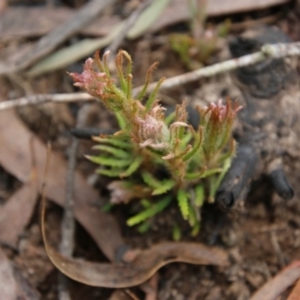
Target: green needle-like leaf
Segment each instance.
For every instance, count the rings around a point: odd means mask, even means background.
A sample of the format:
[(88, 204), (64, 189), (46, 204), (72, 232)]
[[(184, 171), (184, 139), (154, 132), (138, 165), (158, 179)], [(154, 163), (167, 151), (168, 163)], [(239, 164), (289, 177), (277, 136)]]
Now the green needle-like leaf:
[(100, 168), (96, 170), (96, 173), (102, 175), (110, 177), (119, 177), (122, 172), (124, 172), (124, 170), (116, 169), (104, 169)]
[(161, 183), (160, 187), (154, 189), (152, 193), (152, 195), (158, 195), (163, 194), (171, 190), (175, 185), (175, 181), (170, 179), (171, 180), (167, 180), (161, 181)]
[(129, 160), (118, 160), (110, 157), (102, 156), (90, 156), (86, 155), (85, 157), (91, 161), (98, 164), (105, 166), (116, 167), (121, 168), (130, 165), (131, 161)]
[(142, 234), (147, 232), (150, 228), (151, 227), (151, 223), (147, 220), (146, 221), (139, 225), (137, 229), (138, 231), (138, 232)]
[(189, 207), (189, 211), (188, 220), (191, 227), (192, 227), (196, 224), (197, 220), (197, 218), (196, 213), (193, 207), (191, 206), (193, 205), (188, 205)]
[(164, 121), (166, 125), (170, 125), (172, 121), (173, 122), (175, 118), (175, 111), (173, 111), (173, 112), (166, 116), (164, 120)]
[(198, 220), (194, 225), (192, 229), (191, 236), (195, 237), (199, 232), (200, 230), (200, 223)]
[(141, 202), (141, 204), (144, 208), (148, 208), (152, 206), (152, 202), (146, 199), (143, 199), (139, 202)]
[(119, 126), (121, 129), (125, 129), (126, 127), (126, 121), (121, 112), (115, 112), (115, 115), (117, 119)]
[(231, 158), (227, 158), (224, 163), (222, 170), (218, 175), (217, 178), (212, 178), (212, 180), (210, 180), (209, 196), (209, 200), (212, 202), (215, 196), (215, 194), (220, 184), (226, 173), (230, 167), (231, 163)]
[(152, 217), (166, 208), (170, 203), (173, 197), (169, 196), (152, 205), (152, 207), (148, 208), (140, 213), (132, 217), (127, 220), (127, 224), (128, 226), (132, 226), (137, 224), (151, 217)]
[(214, 174), (222, 172), (223, 169), (221, 168), (213, 168), (215, 169), (211, 169), (204, 171), (202, 170), (198, 172), (192, 173), (187, 173), (185, 177), (187, 179), (193, 180), (194, 179), (200, 179), (208, 177), (214, 175)]
[(176, 224), (173, 226), (172, 235), (174, 241), (179, 241), (181, 238), (182, 234), (180, 226), (177, 224)]
[(205, 178), (213, 175), (219, 173), (220, 173), (224, 170), (221, 168), (213, 168), (215, 169), (211, 169), (204, 171), (201, 177), (201, 178)]
[(149, 111), (152, 105), (156, 98), (156, 96), (161, 85), (165, 79), (166, 78), (161, 78), (158, 82), (156, 86), (152, 92), (151, 93), (147, 101), (145, 106), (147, 111)]
[(97, 145), (92, 148), (92, 149), (97, 150), (99, 150), (107, 152), (113, 155), (118, 158), (126, 158), (128, 159), (131, 155), (131, 153), (127, 151), (117, 148), (105, 145)]
[(137, 156), (133, 162), (131, 164), (127, 170), (121, 174), (120, 175), (121, 179), (123, 177), (127, 177), (131, 175), (138, 169), (141, 164), (143, 160), (143, 157), (139, 156)]
[(204, 190), (204, 186), (201, 184), (200, 184), (195, 187), (195, 203), (196, 207), (201, 207), (203, 205), (205, 197)]
[(186, 191), (182, 189), (181, 188), (178, 192), (177, 197), (179, 207), (183, 217), (186, 221), (188, 219), (189, 213), (188, 195)]
[[(113, 146), (121, 148), (126, 149), (132, 148), (132, 144), (131, 141), (125, 141), (120, 138), (116, 136), (111, 136), (109, 137), (103, 137), (105, 138), (99, 137), (93, 137), (93, 140), (101, 143), (105, 143)], [(128, 139), (130, 138), (128, 137), (127, 137)]]
[(150, 187), (154, 189), (157, 189), (161, 187), (161, 185), (160, 181), (157, 180), (151, 173), (147, 172), (142, 172), (142, 177), (145, 183)]
[(184, 147), (185, 147), (191, 142), (192, 136), (191, 132), (188, 130), (185, 134), (181, 140), (181, 146)]
[(189, 160), (200, 148), (202, 144), (203, 140), (203, 134), (202, 129), (203, 128), (199, 127), (199, 133), (197, 134), (195, 134), (195, 140), (194, 144), (193, 149), (184, 156), (183, 159), (185, 161)]

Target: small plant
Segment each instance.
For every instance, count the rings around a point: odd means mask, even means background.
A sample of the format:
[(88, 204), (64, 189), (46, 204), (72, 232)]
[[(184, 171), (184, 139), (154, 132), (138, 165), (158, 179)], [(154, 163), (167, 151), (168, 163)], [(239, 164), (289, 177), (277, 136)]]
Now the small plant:
[[(107, 62), (109, 53), (105, 53), (101, 62), (97, 51), (94, 59), (90, 58), (86, 60), (82, 74), (74, 73), (70, 74), (75, 84), (97, 98), (111, 111), (116, 115), (120, 128), (114, 135), (103, 135), (92, 138), (98, 143), (93, 149), (100, 151), (100, 155), (86, 157), (100, 166), (97, 170), (98, 174), (120, 179), (112, 181), (108, 187), (111, 191), (111, 204), (126, 203), (134, 199), (140, 199), (142, 210), (136, 215), (127, 220), (127, 224), (131, 226), (142, 223), (140, 229), (145, 231), (148, 225), (148, 219), (165, 209), (172, 201), (177, 200), (183, 218), (189, 222), (192, 227), (192, 234), (196, 235), (200, 227), (200, 209), (205, 199), (213, 202), (216, 189), (230, 165), (230, 161), (235, 152), (235, 143), (231, 136), (234, 118), (241, 107), (229, 100), (224, 106), (221, 100), (216, 104), (212, 103), (203, 108), (197, 107), (201, 118), (199, 128), (195, 129), (187, 122), (186, 101), (176, 107), (175, 112), (168, 116), (164, 114), (165, 108), (161, 106), (156, 98), (157, 93), (165, 78), (159, 80), (154, 90), (147, 96), (147, 90), (153, 72), (157, 64), (152, 65), (147, 72), (144, 87), (135, 99), (132, 94), (132, 61), (130, 55), (124, 51), (120, 51), (116, 57), (117, 81), (111, 77)], [(94, 67), (98, 68), (97, 72)]]
[(196, 69), (207, 63), (211, 55), (219, 51), (218, 40), (223, 37), (227, 35), (230, 27), (230, 23), (228, 19), (225, 22), (219, 25), (215, 28), (209, 28), (202, 33), (200, 37), (194, 37), (187, 33), (174, 33), (169, 36), (169, 41), (171, 49), (178, 54), (181, 60), (187, 68), (192, 69)]
[(192, 70), (199, 68), (204, 64), (207, 63), (212, 54), (213, 54), (219, 50), (219, 39), (227, 35), (230, 28), (230, 20), (228, 19), (216, 26), (206, 23), (208, 0), (188, 0), (190, 12), (190, 32), (186, 33), (172, 33), (169, 37), (169, 41), (171, 49), (176, 52), (186, 67)]

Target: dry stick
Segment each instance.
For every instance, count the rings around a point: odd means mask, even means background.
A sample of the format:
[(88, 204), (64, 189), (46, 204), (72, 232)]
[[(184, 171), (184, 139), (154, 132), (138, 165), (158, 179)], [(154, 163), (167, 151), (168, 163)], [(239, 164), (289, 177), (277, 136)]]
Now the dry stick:
[(10, 109), (11, 108), (24, 106), (31, 105), (35, 105), (49, 102), (66, 103), (70, 102), (89, 101), (94, 100), (96, 99), (92, 96), (86, 93), (66, 93), (64, 94), (40, 94), (23, 97), (17, 99), (0, 102), (0, 110)]
[[(282, 58), (288, 56), (300, 56), (300, 42), (295, 43), (267, 44), (262, 46), (260, 51), (237, 58), (228, 60), (226, 61), (209, 66), (190, 72), (167, 79), (163, 83), (160, 88), (160, 90), (167, 89), (177, 86), (192, 82), (204, 77), (210, 77), (222, 73), (236, 69), (242, 67), (248, 66), (262, 61), (268, 58)], [(158, 83), (156, 82), (153, 83), (148, 86), (148, 91), (152, 91)], [(135, 94), (141, 91), (143, 87), (138, 87), (133, 90), (134, 94)]]
[[(282, 58), (288, 56), (300, 56), (300, 42), (295, 43), (281, 44), (267, 44), (262, 46), (261, 50), (252, 54), (246, 55), (238, 58), (232, 59), (180, 75), (168, 79), (161, 85), (161, 89), (168, 89), (190, 82), (192, 82), (204, 77), (208, 77), (239, 68), (248, 66), (262, 61), (269, 58)], [(49, 101), (54, 102), (72, 102), (88, 100), (95, 100), (95, 98), (86, 93), (71, 93), (67, 94), (44, 94), (26, 97), (0, 102), (0, 110), (21, 106), (44, 103)], [(133, 94), (136, 95), (140, 92), (143, 86), (133, 89)], [(156, 82), (149, 85), (148, 91), (153, 90), (157, 83)]]
[(40, 39), (30, 52), (23, 57), (17, 61), (14, 71), (27, 68), (34, 63), (54, 50), (59, 44), (63, 42), (76, 33), (83, 27), (91, 22), (108, 4), (112, 4), (115, 0), (95, 0), (90, 2), (89, 2), (81, 8), (78, 12), (73, 14), (72, 17), (52, 31)]
[[(74, 201), (73, 200), (73, 188), (74, 174), (76, 162), (76, 155), (79, 143), (77, 139), (73, 137), (69, 155), (68, 167), (67, 171), (66, 190), (66, 195), (64, 209), (64, 214), (61, 226), (61, 235), (60, 252), (63, 256), (70, 257), (73, 255), (74, 242), (75, 222), (73, 212)], [(59, 300), (69, 300), (71, 299), (68, 288), (68, 284), (69, 280), (64, 274), (60, 273), (58, 280), (58, 296)]]
[[(61, 231), (62, 236), (60, 246), (60, 253), (64, 256), (71, 257), (73, 253), (74, 243), (75, 221), (73, 209), (74, 207), (74, 176), (76, 164), (76, 158), (77, 152), (79, 145), (79, 140), (73, 136), (69, 156), (67, 173), (66, 184), (66, 195), (64, 209), (64, 214), (61, 226)], [(59, 300), (69, 300), (71, 299), (68, 288), (68, 278), (60, 272), (58, 286)], [(90, 109), (90, 105), (85, 105), (79, 110), (78, 114), (76, 127), (81, 127), (85, 125), (88, 113)]]

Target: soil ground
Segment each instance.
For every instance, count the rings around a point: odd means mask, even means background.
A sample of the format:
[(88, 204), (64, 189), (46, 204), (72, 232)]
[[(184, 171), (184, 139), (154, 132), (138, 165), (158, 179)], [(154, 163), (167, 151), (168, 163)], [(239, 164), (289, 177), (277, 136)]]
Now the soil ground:
[[(174, 263), (164, 267), (158, 271), (158, 299), (165, 300), (203, 299), (207, 300), (230, 299), (245, 300), (291, 261), (299, 259), (300, 239), (300, 205), (299, 174), (295, 162), (291, 160), (286, 166), (289, 179), (295, 190), (295, 197), (289, 201), (282, 200), (271, 191), (270, 184), (266, 178), (259, 178), (253, 183), (243, 208), (232, 212), (223, 212), (213, 204), (206, 204), (202, 211), (202, 223), (199, 235), (193, 239), (190, 235), (190, 229), (182, 220), (175, 206), (157, 216), (153, 221), (151, 228), (144, 234), (138, 233), (136, 229), (126, 227), (125, 222), (132, 208), (122, 205), (113, 209), (112, 213), (117, 219), (126, 242), (130, 245), (143, 248), (159, 241), (172, 240), (172, 226), (176, 222), (182, 227), (182, 241), (195, 241), (222, 248), (230, 253), (231, 265), (225, 268)], [(2, 243), (1, 248), (27, 281), (41, 294), (41, 299), (57, 299), (58, 272), (52, 265), (45, 252), (39, 227), (38, 205), (35, 210), (18, 243), (17, 248), (12, 248)], [(170, 33), (188, 31), (187, 24), (176, 24), (153, 36), (149, 35), (137, 40), (124, 42), (123, 48), (131, 54), (135, 63), (133, 73), (136, 86), (140, 85), (147, 69), (151, 63), (159, 60), (160, 64), (154, 76), (154, 81), (163, 76), (170, 77), (189, 71), (176, 54), (172, 50), (167, 41)], [(52, 142), (54, 151), (59, 151), (67, 160), (71, 139), (69, 131), (76, 122), (76, 115), (82, 104), (51, 104), (41, 106), (30, 106), (17, 109), (18, 115), (32, 131), (42, 140)], [(233, 98), (242, 96), (231, 81), (229, 73), (176, 88), (161, 95), (162, 101), (168, 105), (180, 102), (185, 98), (192, 103), (215, 101), (221, 97), (229, 96)], [(75, 90), (70, 79), (63, 69), (20, 84), (13, 78), (0, 78), (2, 99), (16, 98), (25, 95), (25, 87), (29, 85), (31, 93), (69, 92)], [(292, 4), (253, 13), (245, 13), (232, 16), (232, 23), (246, 24), (248, 19), (260, 20), (263, 16), (274, 16), (280, 11), (285, 11), (273, 24), (279, 27), (294, 40), (300, 40), (300, 33), (294, 26), (300, 22)], [(91, 261), (102, 261), (106, 259), (87, 232), (77, 223), (74, 255)], [(90, 287), (70, 280), (71, 299), (109, 299), (114, 289)], [(47, 209), (47, 224), (49, 241), (58, 244), (60, 237), (60, 226), (63, 209), (51, 202)], [(0, 209), (22, 184), (15, 178), (0, 167)], [(98, 104), (93, 104), (93, 109), (88, 120), (88, 126), (116, 129), (115, 119)], [(88, 181), (93, 179), (94, 166), (83, 158), (83, 154), (89, 153), (93, 142), (83, 140), (77, 153), (78, 167)], [(227, 47), (228, 39), (237, 32), (230, 32), (226, 37), (218, 39), (218, 50), (204, 63), (209, 64), (229, 58)], [(108, 201), (108, 193), (105, 186), (108, 182), (104, 179), (98, 179), (95, 184), (99, 191), (99, 207)], [(129, 290), (139, 299), (143, 299), (144, 295), (137, 287)], [(209, 19), (212, 27), (225, 19)], [(35, 5), (40, 1), (18, 1), (22, 4)], [(82, 61), (67, 68), (80, 70)], [(63, 5), (71, 5), (78, 1), (69, 1)], [(17, 1), (10, 1), (11, 6)], [(247, 28), (241, 27), (240, 32)]]

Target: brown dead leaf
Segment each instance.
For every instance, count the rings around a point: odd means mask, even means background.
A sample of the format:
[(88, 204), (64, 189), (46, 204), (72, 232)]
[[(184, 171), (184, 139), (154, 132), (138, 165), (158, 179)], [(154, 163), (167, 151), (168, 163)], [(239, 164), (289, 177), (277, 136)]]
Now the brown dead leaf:
[(1, 209), (0, 214), (0, 241), (4, 243), (13, 247), (16, 247), (19, 238), (30, 219), (37, 199), (38, 191), (35, 178), (32, 178), (27, 182), (18, 190), (10, 197)]
[(41, 223), (42, 235), (46, 251), (52, 263), (65, 275), (72, 279), (88, 285), (100, 287), (113, 288), (124, 288), (138, 285), (144, 283), (149, 279), (163, 266), (173, 262), (184, 262), (192, 264), (211, 265), (223, 266), (228, 265), (228, 254), (221, 249), (209, 247), (198, 243), (172, 242), (166, 242), (155, 245), (145, 250), (141, 250), (134, 260), (129, 263), (94, 263), (77, 259), (65, 257), (48, 244), (45, 229), (45, 198), (44, 196), (42, 202)]
[(13, 269), (9, 261), (4, 254), (0, 248), (0, 299), (11, 300), (21, 299), (24, 300), (36, 300), (40, 298), (38, 294), (27, 282), (18, 272), (17, 270)]
[[(0, 163), (5, 170), (16, 177), (23, 182), (27, 182), (31, 167), (31, 156), (29, 144), (29, 140), (33, 139), (33, 146), (35, 150), (35, 156), (38, 186), (41, 187), (47, 151), (46, 146), (32, 133), (27, 128), (18, 118), (14, 111), (10, 110), (0, 112)], [(118, 248), (124, 244), (117, 224), (113, 217), (100, 211), (94, 204), (99, 200), (99, 196), (96, 190), (88, 186), (82, 175), (76, 171), (74, 179), (74, 188), (75, 202), (74, 213), (76, 218), (92, 237), (103, 252), (110, 260), (114, 260)], [(64, 206), (65, 190), (65, 182), (67, 166), (65, 160), (57, 153), (52, 153), (51, 160), (48, 171), (46, 196), (59, 205)]]
[(228, 264), (227, 254), (222, 250), (215, 248), (210, 248), (200, 244), (167, 242), (161, 243), (141, 252), (137, 259), (133, 263), (129, 264), (121, 263), (117, 264), (99, 263), (94, 263), (78, 259), (74, 259), (61, 256), (55, 249), (49, 246), (45, 240), (47, 254), (54, 265), (63, 273), (72, 279), (91, 286), (114, 288), (124, 288), (138, 285), (149, 279), (159, 269), (165, 265), (174, 262), (184, 262), (193, 264), (216, 265), (224, 265)]
[[(295, 283), (300, 277), (300, 261), (295, 261), (289, 265), (273, 278), (265, 284), (252, 296), (250, 300), (276, 300), (280, 295), (282, 293), (289, 287)], [(298, 297), (293, 299), (299, 299)], [(292, 300), (293, 298), (289, 299)]]

